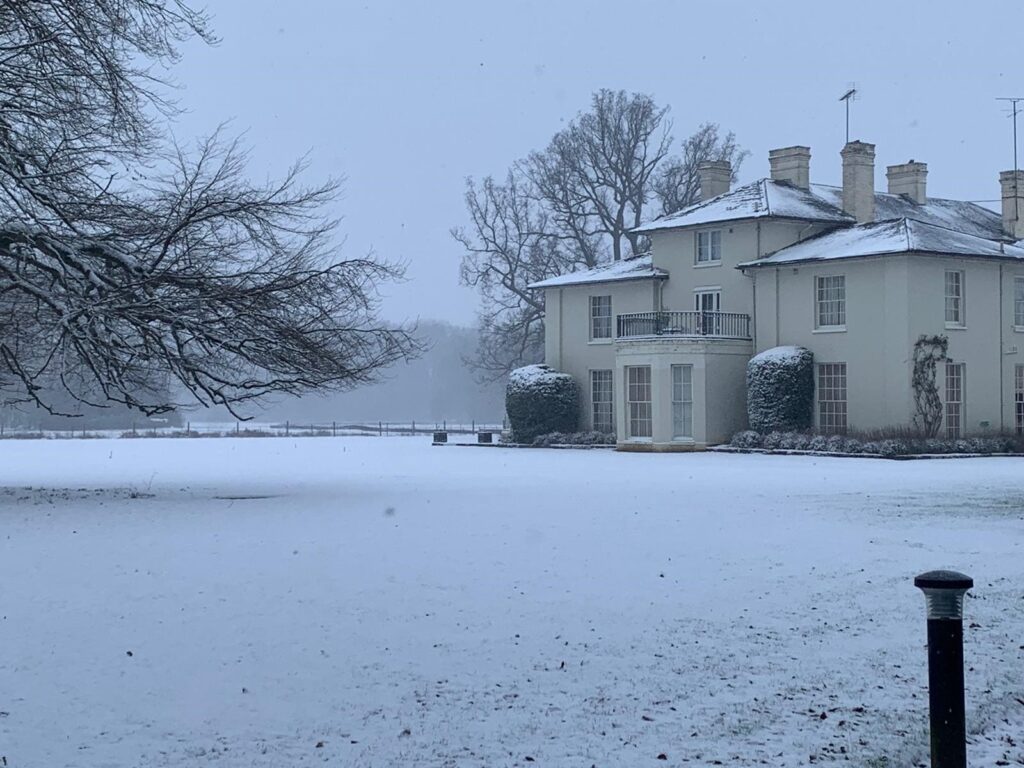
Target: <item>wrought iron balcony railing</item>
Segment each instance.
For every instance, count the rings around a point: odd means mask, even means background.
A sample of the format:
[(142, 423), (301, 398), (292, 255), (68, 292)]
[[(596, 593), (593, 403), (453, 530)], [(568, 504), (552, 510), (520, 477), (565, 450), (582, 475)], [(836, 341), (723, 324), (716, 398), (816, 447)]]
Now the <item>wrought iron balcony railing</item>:
[(617, 315), (617, 338), (630, 338), (671, 335), (744, 339), (750, 339), (750, 318), (747, 314), (723, 312), (675, 311), (658, 311)]

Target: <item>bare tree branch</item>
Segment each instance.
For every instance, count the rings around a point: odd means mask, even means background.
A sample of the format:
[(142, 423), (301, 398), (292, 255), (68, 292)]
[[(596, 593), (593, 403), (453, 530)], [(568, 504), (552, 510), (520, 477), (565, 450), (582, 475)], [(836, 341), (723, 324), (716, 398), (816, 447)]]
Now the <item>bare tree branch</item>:
[(114, 401), (153, 415), (179, 405), (168, 395), (172, 384), (202, 404), (235, 407), (274, 392), (298, 393), (318, 388), (344, 388), (371, 380), (378, 369), (417, 351), (411, 328), (382, 326), (377, 317), (379, 282), (401, 277), (402, 267), (372, 257), (341, 259), (335, 246), (337, 222), (326, 214), (338, 192), (337, 181), (311, 187), (300, 184), (301, 162), (276, 183), (255, 185), (246, 178), (246, 155), (238, 144), (213, 136), (188, 153), (170, 142), (152, 115), (174, 112), (149, 68), (174, 62), (178, 43), (194, 35), (214, 43), (205, 15), (176, 0), (0, 0), (0, 392), (7, 401), (30, 401), (52, 411), (61, 389), (74, 400), (101, 405)]

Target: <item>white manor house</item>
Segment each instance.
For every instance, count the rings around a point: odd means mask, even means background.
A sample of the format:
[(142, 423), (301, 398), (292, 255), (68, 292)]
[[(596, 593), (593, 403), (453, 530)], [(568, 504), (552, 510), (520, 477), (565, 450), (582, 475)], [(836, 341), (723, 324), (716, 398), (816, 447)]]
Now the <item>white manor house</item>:
[(771, 176), (730, 191), (731, 168), (724, 162), (704, 163), (700, 169), (701, 202), (638, 228), (651, 239), (650, 255), (534, 283), (545, 292), (545, 363), (576, 378), (583, 391), (581, 428), (616, 433), (619, 449), (686, 450), (725, 442), (746, 426), (746, 365), (752, 355), (777, 346), (798, 345), (813, 352), (815, 365), (815, 427), (826, 432), (911, 425), (915, 410), (911, 383), (913, 344), (922, 335), (946, 335), (949, 355), (937, 378), (944, 406), (943, 433), (949, 436), (1024, 429), (1024, 170), (1000, 173), (1002, 216), (974, 203), (927, 197), (927, 165), (913, 161), (887, 168), (888, 192), (874, 191), (875, 145), (853, 140), (842, 149), (842, 188), (810, 183), (810, 148), (798, 146), (770, 151)]

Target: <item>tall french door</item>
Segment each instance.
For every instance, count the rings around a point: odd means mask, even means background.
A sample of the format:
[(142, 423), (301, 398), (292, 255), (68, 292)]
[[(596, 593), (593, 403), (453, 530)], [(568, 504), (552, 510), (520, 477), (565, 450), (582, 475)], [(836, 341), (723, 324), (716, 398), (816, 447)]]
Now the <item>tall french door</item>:
[(695, 310), (700, 313), (701, 333), (705, 335), (719, 335), (721, 331), (721, 318), (718, 314), (721, 310), (721, 292), (717, 290), (695, 291)]

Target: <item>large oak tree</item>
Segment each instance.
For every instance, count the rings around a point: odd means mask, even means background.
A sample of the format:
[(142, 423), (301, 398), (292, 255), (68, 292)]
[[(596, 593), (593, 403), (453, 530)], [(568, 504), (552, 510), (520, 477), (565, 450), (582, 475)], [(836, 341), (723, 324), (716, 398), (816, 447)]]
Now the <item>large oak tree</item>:
[(649, 95), (602, 89), (593, 95), (591, 105), (552, 138), (548, 146), (515, 163), (501, 183), (488, 176), (481, 181), (467, 180), (465, 196), (469, 222), (451, 231), (463, 251), (460, 281), (477, 289), (481, 296), (479, 350), (470, 362), (485, 380), (502, 378), (513, 368), (543, 359), (543, 296), (527, 287), (532, 282), (641, 254), (648, 247), (645, 239), (632, 231), (647, 219), (675, 211), (697, 200), (699, 192), (698, 165), (705, 160), (729, 160), (735, 175), (746, 154), (737, 145), (732, 133), (722, 135), (717, 124), (705, 123), (674, 152), (668, 109), (657, 106)]

